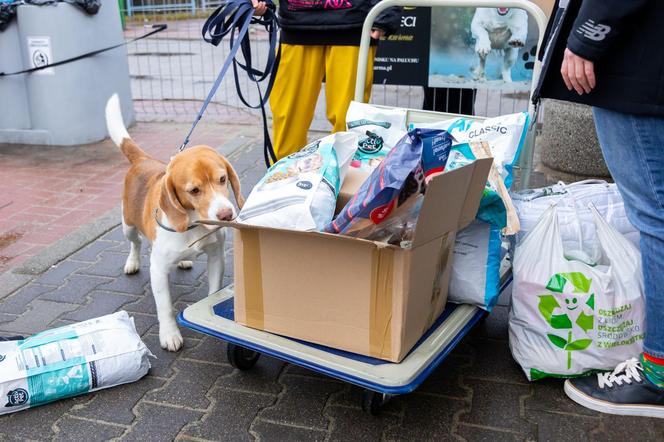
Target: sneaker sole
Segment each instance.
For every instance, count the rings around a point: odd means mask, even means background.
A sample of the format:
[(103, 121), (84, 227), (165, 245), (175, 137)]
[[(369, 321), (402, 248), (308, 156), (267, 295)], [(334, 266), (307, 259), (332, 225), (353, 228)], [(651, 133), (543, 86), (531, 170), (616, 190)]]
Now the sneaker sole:
[(643, 404), (633, 405), (624, 405), (612, 403), (591, 397), (575, 387), (567, 380), (564, 385), (564, 391), (569, 398), (580, 405), (598, 412), (617, 415), (638, 416), (660, 418), (664, 418), (664, 406), (652, 406)]

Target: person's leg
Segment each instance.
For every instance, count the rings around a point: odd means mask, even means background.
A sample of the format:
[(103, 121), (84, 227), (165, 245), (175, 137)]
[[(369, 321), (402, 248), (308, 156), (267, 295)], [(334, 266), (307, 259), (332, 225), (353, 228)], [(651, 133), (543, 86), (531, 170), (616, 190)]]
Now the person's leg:
[(641, 234), (641, 248), (646, 306), (646, 334), (644, 342), (644, 353), (638, 366), (636, 360), (629, 361), (612, 375), (601, 375), (566, 381), (565, 392), (574, 400), (582, 405), (600, 411), (617, 414), (629, 414), (664, 417), (664, 365), (660, 366), (664, 353), (664, 252), (664, 118), (626, 114), (598, 108), (593, 108), (599, 141), (608, 167), (623, 197), (628, 217)]
[[(326, 110), (327, 118), (333, 126), (333, 133), (346, 130), (345, 118), (350, 102), (354, 99), (357, 68), (357, 62), (359, 50), (359, 46), (327, 46), (325, 57), (325, 72)], [(371, 46), (369, 53), (369, 59), (364, 94), (364, 103), (369, 101), (373, 79), (373, 61), (377, 46)]]
[(324, 74), (324, 46), (313, 46), (281, 44), (281, 59), (274, 85), (270, 97), (270, 106), (273, 117), (273, 143), (276, 156), (280, 159), (304, 147), (307, 142), (307, 135), (314, 113)]

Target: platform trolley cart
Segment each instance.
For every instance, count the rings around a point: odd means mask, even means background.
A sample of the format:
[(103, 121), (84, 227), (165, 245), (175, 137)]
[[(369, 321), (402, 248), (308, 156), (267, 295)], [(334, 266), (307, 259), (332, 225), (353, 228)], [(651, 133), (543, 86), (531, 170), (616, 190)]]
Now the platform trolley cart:
[[(400, 363), (393, 363), (297, 340), (240, 325), (234, 322), (233, 301), (233, 287), (229, 286), (188, 307), (178, 315), (178, 322), (183, 326), (228, 342), (227, 357), (231, 365), (241, 370), (250, 370), (263, 354), (363, 387), (362, 409), (373, 415), (393, 396), (412, 392), (429, 376), (487, 312), (475, 306), (449, 303), (441, 315)], [(395, 6), (426, 7), (506, 7), (523, 9), (534, 18), (538, 28), (540, 47), (546, 24), (546, 17), (539, 7), (527, 0), (382, 0), (369, 13), (363, 26), (356, 83), (355, 100), (362, 101), (369, 52), (370, 32), (375, 19), (384, 9)], [(532, 165), (532, 158), (535, 135), (535, 124), (530, 123), (520, 161), (521, 187), (527, 188)], [(460, 115), (418, 110), (408, 110), (408, 123), (414, 122), (418, 123), (456, 117)], [(501, 270), (501, 292), (511, 289), (511, 272), (509, 263), (504, 261)], [(533, 71), (531, 94), (535, 87), (541, 66), (536, 62)], [(532, 122), (535, 118), (534, 108), (531, 102), (528, 109)], [(484, 117), (464, 116), (480, 120)]]

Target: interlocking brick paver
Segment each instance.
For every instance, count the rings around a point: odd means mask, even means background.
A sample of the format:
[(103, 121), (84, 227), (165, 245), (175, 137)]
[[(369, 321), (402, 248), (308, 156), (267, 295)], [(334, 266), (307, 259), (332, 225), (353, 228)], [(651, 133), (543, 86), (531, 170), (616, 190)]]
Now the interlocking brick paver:
[(455, 414), (466, 408), (468, 403), (459, 399), (438, 397), (420, 394), (413, 394), (394, 398), (393, 401), (403, 407), (403, 415), (401, 423), (398, 427), (389, 427), (385, 433), (387, 440), (407, 441), (418, 440), (442, 440), (451, 439), (450, 433), (453, 427)]
[(192, 361), (184, 361), (178, 360), (172, 365), (176, 373), (172, 376), (171, 380), (163, 389), (147, 394), (146, 399), (157, 402), (166, 403), (172, 405), (178, 405), (190, 408), (204, 409), (209, 406), (209, 401), (206, 395), (218, 377), (230, 373), (233, 369), (229, 366), (225, 366), (208, 364)]
[[(128, 255), (116, 253), (106, 250), (101, 253), (97, 262), (86, 268), (78, 272), (81, 274), (115, 278), (117, 277), (126, 276), (124, 273), (124, 266)], [(139, 273), (144, 272), (149, 274), (149, 263), (142, 259)]]
[(280, 422), (311, 428), (326, 429), (329, 421), (323, 416), (322, 412), (331, 394), (344, 388), (343, 384), (329, 380), (325, 380), (300, 376), (285, 375), (280, 378), (280, 382), (283, 388), (276, 403), (271, 407), (261, 412), (260, 417), (271, 421)]
[(116, 293), (94, 290), (88, 294), (89, 301), (88, 304), (74, 311), (68, 313), (63, 316), (64, 319), (75, 321), (82, 321), (113, 313), (121, 309), (122, 306), (134, 300), (134, 297)]
[(70, 415), (92, 419), (101, 420), (107, 422), (128, 425), (134, 421), (135, 416), (132, 410), (139, 400), (143, 398), (148, 391), (158, 388), (163, 386), (166, 381), (147, 376), (134, 383), (122, 385), (95, 393), (91, 401), (71, 411)]
[(172, 363), (179, 357), (180, 357), (183, 351), (198, 344), (198, 341), (185, 338), (183, 349), (179, 352), (172, 352), (165, 350), (160, 347), (159, 338), (157, 335), (144, 335), (142, 340), (151, 351), (156, 358), (150, 358), (151, 367), (149, 374), (153, 376), (166, 378), (171, 376), (173, 372), (171, 368)]
[[(285, 363), (267, 356), (262, 355), (255, 366), (249, 371), (244, 371), (236, 370), (229, 374), (218, 379), (216, 385), (224, 389), (252, 392), (276, 395), (282, 390), (282, 386), (278, 383), (278, 379), (284, 368)], [(223, 357), (225, 361), (225, 353)]]
[[(463, 424), (460, 424), (456, 432), (461, 437), (468, 441), (487, 442), (519, 442), (531, 440), (526, 438), (521, 434), (493, 429), (477, 427)], [(562, 439), (565, 440), (573, 440), (571, 439)]]
[(473, 332), (473, 336), (485, 337), (494, 339), (507, 340), (508, 338), (508, 307), (497, 305), (487, 317), (477, 325)]
[(517, 432), (526, 436), (534, 436), (535, 426), (521, 416), (521, 398), (530, 393), (530, 386), (510, 384), (472, 379), (465, 379), (463, 384), (472, 389), (472, 398), (470, 410), (463, 413), (459, 416), (459, 422), (492, 427)]
[(194, 437), (212, 440), (252, 441), (254, 440), (248, 430), (260, 410), (272, 404), (277, 396), (272, 396), (242, 392), (237, 392), (219, 389), (215, 389), (209, 394), (214, 401), (211, 409), (201, 421), (193, 423), (184, 429), (183, 434)]
[(64, 414), (78, 404), (83, 404), (91, 398), (84, 395), (77, 397), (63, 400), (33, 408), (28, 410), (0, 416), (0, 441), (3, 437), (9, 440), (21, 441), (30, 440), (34, 440), (41, 441), (50, 439), (54, 436), (53, 426)]
[[(328, 401), (328, 407), (333, 406), (342, 406), (348, 408), (354, 408), (358, 413), (362, 406), (364, 389), (356, 386), (347, 384), (342, 390), (333, 394)], [(402, 413), (404, 404), (402, 396), (396, 396), (383, 405), (381, 409), (381, 413), (394, 415)]]
[(123, 434), (125, 428), (118, 426), (112, 425), (75, 418), (75, 417), (66, 416), (57, 423), (58, 433), (53, 440), (59, 442), (89, 442), (93, 440), (101, 441), (110, 440)]
[(92, 263), (96, 261), (100, 253), (107, 249), (118, 246), (121, 243), (114, 241), (107, 241), (97, 240), (82, 248), (82, 249), (70, 256), (70, 259), (77, 261), (86, 262)]
[(227, 346), (225, 342), (219, 339), (208, 336), (204, 336), (200, 342), (194, 347), (185, 349), (181, 352), (181, 356), (185, 358), (208, 362), (226, 363), (226, 352)]
[(653, 419), (637, 417), (606, 415), (601, 415), (602, 426), (602, 430), (593, 434), (593, 440), (602, 441), (622, 441), (626, 440), (643, 441), (660, 441), (664, 440), (664, 421), (661, 419)]
[(15, 314), (22, 314), (26, 309), (28, 304), (41, 295), (47, 292), (55, 290), (56, 286), (47, 286), (35, 283), (29, 283), (8, 297), (2, 300), (0, 304), (0, 312)]
[(476, 377), (486, 379), (493, 379), (510, 382), (528, 384), (527, 379), (518, 365), (513, 359), (509, 348), (507, 342), (500, 340), (477, 338), (467, 340), (470, 345), (473, 349), (473, 354), (474, 358), (472, 366), (465, 371), (464, 375), (468, 377)]
[(63, 284), (65, 279), (77, 270), (89, 266), (89, 263), (77, 262), (67, 259), (48, 269), (43, 275), (36, 279), (35, 283), (59, 286)]
[(326, 431), (318, 429), (290, 426), (275, 422), (267, 422), (263, 420), (259, 420), (252, 425), (251, 430), (261, 438), (260, 440), (280, 442), (300, 441), (317, 442), (321, 442), (325, 440), (327, 435)]
[(149, 332), (150, 330), (154, 330), (157, 335), (158, 333), (158, 326), (157, 328), (158, 320), (155, 314), (143, 314), (131, 312), (130, 316), (133, 316), (135, 326), (138, 334), (142, 336)]
[(42, 300), (34, 300), (29, 306), (30, 309), (22, 315), (17, 317), (14, 321), (4, 323), (0, 326), (0, 330), (4, 332), (14, 332), (29, 335), (43, 331), (55, 320), (64, 313), (76, 309), (80, 305)]
[(524, 400), (524, 405), (527, 410), (532, 410), (565, 413), (586, 415), (591, 416), (598, 416), (599, 413), (581, 406), (570, 400), (565, 394), (563, 388), (564, 380), (554, 379), (544, 379), (531, 384), (533, 394)]
[[(537, 440), (544, 442), (552, 442), (564, 440), (578, 441), (583, 440), (588, 440), (588, 435), (600, 425), (600, 419), (595, 417), (572, 415), (567, 414), (563, 415), (540, 411), (527, 411), (526, 415), (529, 420), (537, 425)], [(634, 436), (634, 440), (646, 440)]]
[(331, 428), (329, 441), (340, 442), (363, 442), (380, 441), (386, 429), (390, 427), (398, 424), (399, 418), (393, 415), (385, 414), (378, 416), (371, 416), (365, 413), (360, 413), (357, 409), (342, 407), (332, 406), (325, 409), (325, 416), (331, 420)]
[(122, 441), (134, 441), (138, 442), (153, 441), (167, 441), (174, 440), (183, 427), (189, 423), (200, 419), (203, 414), (201, 412), (186, 409), (169, 407), (151, 403), (140, 403), (136, 408), (138, 416), (135, 426), (131, 427), (121, 438)]
[(50, 291), (40, 296), (40, 299), (61, 302), (83, 304), (86, 300), (86, 295), (92, 290), (105, 283), (109, 282), (109, 279), (95, 276), (72, 274), (67, 280), (64, 285), (52, 291)]

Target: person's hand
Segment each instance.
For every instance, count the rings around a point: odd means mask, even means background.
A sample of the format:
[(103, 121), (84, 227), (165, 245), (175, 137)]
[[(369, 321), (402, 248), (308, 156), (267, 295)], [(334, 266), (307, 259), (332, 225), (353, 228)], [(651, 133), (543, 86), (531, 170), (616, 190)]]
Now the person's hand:
[(265, 2), (264, 1), (252, 0), (252, 4), (255, 10), (254, 13), (255, 16), (260, 16), (264, 15), (267, 11), (267, 6)]
[(378, 40), (385, 35), (385, 31), (381, 29), (377, 28), (373, 28), (371, 32), (371, 38)]
[(573, 53), (570, 49), (566, 48), (564, 52), (564, 56), (561, 68), (561, 73), (566, 86), (570, 91), (574, 89), (580, 96), (584, 93), (589, 93), (596, 87), (596, 80), (594, 70), (594, 63)]

